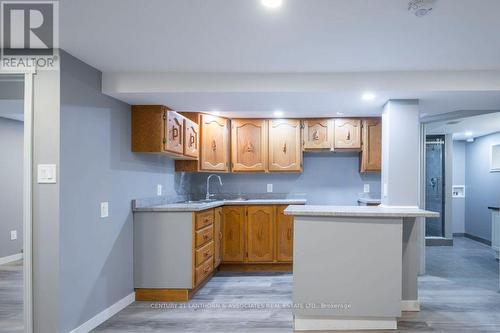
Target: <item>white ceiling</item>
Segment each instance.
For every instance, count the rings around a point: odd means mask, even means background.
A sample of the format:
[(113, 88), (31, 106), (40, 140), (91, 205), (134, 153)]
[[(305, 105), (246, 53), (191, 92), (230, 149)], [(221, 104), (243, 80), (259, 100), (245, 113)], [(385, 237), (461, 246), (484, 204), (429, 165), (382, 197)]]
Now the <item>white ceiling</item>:
[(147, 1), (127, 0), (66, 0), (60, 2), (60, 45), (70, 53), (103, 71), (242, 72), (329, 72), (415, 70), (443, 70), (500, 69), (500, 19), (500, 0), (439, 0), (434, 11), (426, 17), (418, 18), (407, 12), (408, 2), (403, 0), (285, 0), (282, 8), (273, 11), (263, 8), (258, 0), (151, 0)]
[[(500, 70), (500, 0), (439, 0), (431, 15), (419, 19), (407, 12), (407, 0), (285, 0), (282, 9), (271, 11), (262, 7), (259, 0), (106, 0), (66, 0), (60, 2), (60, 44), (63, 49), (107, 74), (130, 72), (141, 74), (154, 73), (194, 74), (205, 78), (201, 89), (187, 89), (178, 81), (167, 82), (172, 86), (165, 90), (143, 86), (128, 91), (108, 90), (104, 92), (130, 104), (164, 104), (176, 110), (210, 111), (217, 108), (230, 116), (252, 117), (267, 116), (275, 109), (283, 109), (287, 116), (306, 117), (313, 115), (334, 116), (338, 111), (350, 115), (378, 115), (385, 100), (397, 98), (421, 99), (421, 113), (432, 114), (463, 110), (500, 110), (500, 88), (483, 88), (480, 82), (474, 81), (474, 89), (388, 89), (376, 91), (378, 99), (368, 104), (360, 100), (361, 90), (339, 84), (330, 89), (308, 89), (289, 91), (279, 86), (273, 90), (232, 90), (210, 89), (219, 82), (210, 82), (207, 74), (236, 73), (262, 75), (259, 83), (265, 87), (265, 75), (344, 73), (376, 78), (380, 72), (445, 71)], [(427, 82), (432, 88), (435, 82), (431, 80)], [(455, 82), (469, 82), (466, 78)], [(247, 82), (242, 78), (238, 84)]]
[[(428, 134), (453, 134), (453, 140), (464, 140), (470, 137), (475, 138), (493, 133), (500, 132), (500, 112), (499, 112), (476, 116), (431, 123), (427, 124), (427, 130)], [(467, 136), (465, 132), (470, 132), (472, 136)]]

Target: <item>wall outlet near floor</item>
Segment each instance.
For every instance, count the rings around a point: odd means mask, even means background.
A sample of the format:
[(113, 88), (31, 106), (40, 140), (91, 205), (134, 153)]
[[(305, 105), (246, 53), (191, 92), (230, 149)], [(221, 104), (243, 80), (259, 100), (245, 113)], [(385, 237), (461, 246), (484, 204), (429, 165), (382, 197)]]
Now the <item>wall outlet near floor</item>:
[(370, 184), (364, 184), (364, 193), (370, 193)]
[(109, 203), (107, 202), (101, 202), (100, 207), (100, 216), (101, 218), (105, 218), (109, 216)]
[(11, 231), (10, 232), (10, 240), (17, 240), (17, 230), (13, 230)]
[(157, 195), (160, 196), (162, 195), (162, 186), (163, 185), (159, 184), (157, 186)]
[(273, 184), (267, 184), (267, 192), (269, 193), (273, 192)]

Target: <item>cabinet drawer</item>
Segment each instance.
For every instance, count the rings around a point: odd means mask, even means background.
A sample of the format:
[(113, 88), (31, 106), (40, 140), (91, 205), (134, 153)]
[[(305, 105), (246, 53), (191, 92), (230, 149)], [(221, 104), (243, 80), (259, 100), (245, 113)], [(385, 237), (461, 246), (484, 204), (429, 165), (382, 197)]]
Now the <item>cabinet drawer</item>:
[(205, 279), (213, 270), (213, 262), (212, 260), (208, 260), (203, 264), (195, 270), (195, 285), (197, 285)]
[(203, 212), (199, 213), (196, 213), (195, 224), (196, 230), (202, 229), (203, 228), (214, 223), (214, 213), (213, 209), (208, 211)]
[(195, 265), (196, 267), (200, 266), (200, 264), (204, 263), (207, 259), (212, 258), (214, 253), (214, 242), (212, 241), (197, 250), (195, 250)]
[(203, 229), (196, 231), (195, 240), (195, 247), (197, 248), (213, 240), (213, 225), (211, 225)]

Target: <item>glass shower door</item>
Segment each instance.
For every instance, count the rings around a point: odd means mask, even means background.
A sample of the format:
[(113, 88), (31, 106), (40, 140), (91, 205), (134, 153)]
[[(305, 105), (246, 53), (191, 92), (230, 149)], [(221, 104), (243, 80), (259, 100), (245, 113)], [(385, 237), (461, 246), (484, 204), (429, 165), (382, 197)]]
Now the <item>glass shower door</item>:
[(426, 237), (444, 237), (444, 189), (445, 169), (444, 160), (445, 156), (444, 152), (445, 146), (445, 137), (441, 135), (426, 136), (426, 151), (425, 155), (426, 171), (426, 195), (425, 199), (426, 203), (426, 209), (440, 213), (440, 217), (436, 218), (426, 218)]

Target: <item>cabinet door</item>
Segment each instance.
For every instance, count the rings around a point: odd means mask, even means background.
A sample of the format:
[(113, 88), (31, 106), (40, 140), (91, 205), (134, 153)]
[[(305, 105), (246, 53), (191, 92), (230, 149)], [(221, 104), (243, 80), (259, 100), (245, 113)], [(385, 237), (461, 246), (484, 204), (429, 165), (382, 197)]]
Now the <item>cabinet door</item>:
[(248, 214), (247, 219), (247, 262), (272, 262), (274, 259), (274, 226), (275, 222), (274, 213), (274, 206), (248, 206), (247, 209)]
[(183, 133), (184, 117), (177, 113), (173, 111), (166, 111), (165, 121), (166, 123), (165, 127), (164, 150), (170, 152), (179, 154), (183, 155)]
[(284, 205), (282, 206), (277, 206), (276, 219), (276, 249), (277, 253), (276, 257), (277, 261), (282, 262), (292, 262), (293, 256), (293, 216), (284, 215), (284, 211), (288, 205)]
[(375, 119), (363, 120), (362, 137), (361, 169), (360, 172), (377, 172), (381, 171), (381, 133), (382, 129), (381, 121), (380, 117)]
[(184, 155), (195, 158), (198, 158), (199, 154), (199, 128), (198, 124), (193, 121), (189, 119), (185, 119), (184, 128)]
[(223, 233), (222, 246), (222, 260), (225, 262), (238, 262), (243, 263), (245, 255), (245, 206), (223, 206), (222, 233)]
[(269, 171), (302, 171), (301, 127), (300, 120), (292, 120), (281, 119), (277, 120), (269, 120)]
[(214, 267), (217, 268), (221, 262), (222, 260), (221, 244), (222, 236), (222, 220), (223, 216), (222, 207), (217, 207), (219, 208), (215, 208), (214, 225)]
[(334, 149), (361, 149), (361, 120), (357, 119), (335, 119), (334, 138)]
[(206, 171), (229, 171), (229, 120), (224, 118), (217, 117), (210, 115), (201, 115), (201, 144), (200, 169)]
[(304, 150), (333, 149), (333, 120), (329, 119), (309, 119), (304, 121)]
[(238, 119), (232, 121), (232, 134), (231, 138), (232, 142), (231, 146), (232, 156), (232, 171), (240, 172), (245, 171), (249, 172), (266, 171), (267, 167), (267, 120), (251, 119)]

